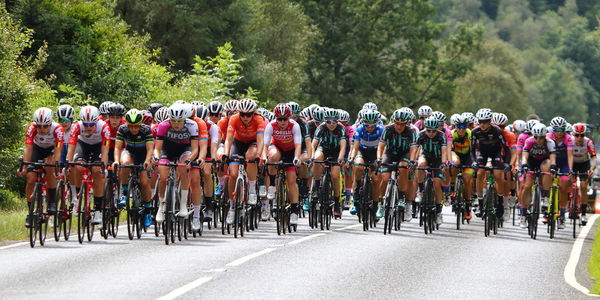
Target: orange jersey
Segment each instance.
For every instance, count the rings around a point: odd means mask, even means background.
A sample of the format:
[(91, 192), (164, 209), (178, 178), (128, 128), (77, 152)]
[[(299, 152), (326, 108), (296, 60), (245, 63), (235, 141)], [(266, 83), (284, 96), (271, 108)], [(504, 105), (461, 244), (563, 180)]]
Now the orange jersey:
[(198, 139), (201, 140), (207, 140), (208, 138), (208, 132), (207, 125), (205, 121), (198, 117), (195, 117), (194, 120), (198, 125)]
[(506, 141), (508, 147), (512, 150), (516, 150), (517, 148), (517, 140), (516, 135), (512, 132), (506, 129), (504, 129), (503, 132), (504, 137)]
[(229, 116), (227, 116), (218, 121), (217, 125), (219, 128), (221, 135), (221, 139), (223, 142), (226, 138), (229, 120)]
[(257, 134), (264, 134), (265, 124), (264, 118), (261, 116), (256, 114), (252, 117), (250, 122), (246, 125), (241, 121), (239, 113), (231, 116), (227, 129), (227, 133), (230, 134), (231, 133), (235, 139), (243, 143), (251, 143), (257, 141)]

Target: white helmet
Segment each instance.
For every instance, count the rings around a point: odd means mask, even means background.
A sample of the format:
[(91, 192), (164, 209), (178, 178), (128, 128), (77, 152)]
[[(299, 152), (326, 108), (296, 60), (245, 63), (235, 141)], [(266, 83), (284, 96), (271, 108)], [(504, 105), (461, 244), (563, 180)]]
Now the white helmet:
[(378, 109), (376, 104), (372, 102), (368, 102), (363, 105), (362, 109), (368, 109), (377, 111)]
[(536, 124), (540, 123), (540, 121), (539, 120), (531, 119), (533, 120), (529, 120), (526, 122), (526, 126), (525, 130), (531, 133), (533, 128)]
[(476, 120), (474, 115), (472, 114), (474, 113), (468, 112), (463, 112), (461, 115), (465, 117), (466, 119), (467, 117), (468, 122), (474, 124)]
[(540, 137), (544, 136), (545, 137), (547, 133), (547, 130), (545, 125), (541, 123), (538, 123), (534, 125), (531, 131), (534, 137)]
[(492, 118), (493, 113), (491, 109), (487, 108), (483, 108), (477, 111), (476, 116), (477, 120), (481, 121), (482, 120), (491, 120)]
[(458, 120), (460, 117), (460, 115), (455, 113), (455, 114), (452, 115), (450, 119), (450, 124), (454, 126), (456, 126), (458, 124)]
[(84, 123), (94, 123), (98, 121), (99, 115), (99, 109), (94, 106), (89, 106), (89, 105), (82, 108), (79, 113), (79, 119)]
[(186, 104), (174, 104), (169, 107), (169, 119), (172, 120), (184, 120), (188, 118), (191, 113), (190, 111), (188, 115), (188, 108)]
[(492, 123), (499, 126), (504, 125), (505, 125), (508, 123), (508, 119), (506, 115), (502, 113), (493, 113), (492, 116)]
[(435, 118), (440, 122), (440, 126), (443, 124), (441, 123), (445, 123), (447, 119), (444, 113), (443, 113), (439, 111), (435, 111), (430, 115)]
[(420, 118), (425, 118), (429, 117), (432, 113), (433, 111), (431, 107), (426, 105), (422, 105), (418, 110), (418, 114)]
[(255, 112), (257, 109), (257, 105), (255, 101), (251, 99), (241, 99), (239, 103), (239, 108), (240, 112), (247, 113), (251, 112)]
[(36, 110), (33, 117), (34, 121), (37, 125), (50, 125), (52, 122), (52, 117), (53, 113), (50, 109), (45, 107), (41, 107)]
[(158, 124), (168, 119), (169, 117), (169, 113), (170, 109), (167, 107), (161, 107), (161, 108), (157, 110), (154, 117)]
[(108, 113), (108, 108), (115, 103), (111, 102), (112, 101), (104, 101), (106, 102), (101, 103), (99, 107), (99, 113), (103, 115), (107, 115)]
[(185, 104), (188, 103), (184, 100), (177, 100), (172, 104)]
[(339, 121), (342, 122), (348, 122), (350, 118), (350, 116), (348, 112), (344, 110), (341, 110), (339, 113)]
[(56, 115), (59, 120), (62, 119), (68, 119), (73, 120), (74, 116), (74, 108), (69, 105), (66, 104), (59, 106), (57, 109)]
[(237, 100), (228, 100), (224, 106), (225, 111), (231, 113), (237, 112), (239, 109), (239, 101)]
[(516, 132), (520, 133), (524, 131), (526, 128), (526, 122), (522, 120), (516, 120), (513, 124), (513, 128)]
[(573, 128), (572, 124), (571, 124), (567, 122), (567, 124), (565, 130), (566, 133), (569, 134), (572, 132), (573, 132)]
[(567, 127), (567, 123), (565, 119), (561, 117), (555, 117), (551, 120), (550, 125), (551, 126), (556, 129), (559, 128), (565, 129)]

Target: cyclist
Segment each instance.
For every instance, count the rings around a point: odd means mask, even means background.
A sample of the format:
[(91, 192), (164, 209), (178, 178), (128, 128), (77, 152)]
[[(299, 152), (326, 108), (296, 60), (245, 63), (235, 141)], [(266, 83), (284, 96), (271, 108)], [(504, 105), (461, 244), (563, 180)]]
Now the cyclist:
[[(312, 145), (315, 150), (313, 153), (313, 160), (336, 160), (339, 164), (343, 163), (347, 141), (345, 129), (343, 125), (337, 122), (339, 117), (337, 111), (329, 108), (322, 116), (324, 120), (325, 122), (316, 129)], [(342, 200), (340, 194), (340, 166), (332, 166), (330, 174), (333, 185), (333, 190), (335, 199), (334, 204), (334, 215), (341, 215), (340, 204)], [(312, 172), (315, 178), (314, 184), (312, 188), (313, 197), (317, 194), (318, 189), (319, 190), (323, 173), (323, 167), (320, 163), (312, 166)], [(317, 108), (313, 113), (313, 117), (317, 118), (322, 117), (319, 115), (319, 109), (323, 110), (323, 108)]]
[(577, 123), (573, 125), (573, 134), (575, 141), (573, 147), (573, 171), (579, 173), (588, 173), (585, 175), (579, 175), (580, 180), (581, 210), (581, 221), (582, 225), (586, 225), (587, 221), (586, 214), (588, 199), (587, 189), (589, 177), (593, 174), (597, 167), (596, 152), (592, 139), (586, 137), (587, 126), (583, 123)]
[[(303, 163), (308, 161), (312, 157), (312, 153), (311, 140), (308, 130), (307, 123), (300, 117), (301, 109), (300, 105), (295, 102), (289, 102), (288, 104), (292, 112), (291, 119), (295, 121), (300, 127), (302, 142), (300, 161)], [(298, 169), (298, 175), (302, 183), (301, 185), (302, 189), (299, 190), (300, 197), (304, 200), (304, 205), (310, 207), (310, 202), (308, 199), (309, 174), (307, 165), (301, 165)]]
[(67, 162), (67, 154), (68, 146), (67, 146), (70, 135), (70, 131), (73, 124), (74, 116), (74, 109), (69, 105), (64, 104), (58, 107), (56, 112), (56, 116), (60, 125), (63, 129), (64, 135), (64, 141), (67, 141), (63, 145), (61, 151), (61, 156), (60, 160), (63, 164)]
[(102, 103), (101, 103), (99, 107), (99, 112), (100, 115), (98, 120), (107, 121), (108, 117), (108, 108), (115, 103), (111, 102), (112, 101), (106, 101)]
[[(60, 160), (62, 145), (64, 141), (64, 134), (63, 127), (57, 123), (53, 122), (53, 113), (49, 108), (43, 107), (35, 111), (33, 117), (33, 121), (27, 128), (23, 158), (23, 162), (35, 162), (42, 161), (48, 164), (52, 164)], [(56, 213), (56, 187), (57, 185), (54, 167), (45, 167), (48, 202), (48, 212), (52, 214)], [(32, 168), (27, 168), (27, 170), (19, 170), (19, 175), (23, 176), (27, 174), (26, 179), (27, 179), (25, 192), (29, 207), (31, 204), (33, 190), (37, 176)], [(26, 227), (31, 227), (31, 220), (26, 217)]]
[[(268, 123), (265, 128), (263, 158), (273, 163), (281, 161), (285, 163), (292, 163), (297, 167), (290, 167), (286, 168), (286, 178), (287, 190), (291, 205), (290, 220), (290, 224), (296, 225), (298, 221), (299, 207), (298, 208), (299, 196), (298, 187), (296, 181), (296, 168), (300, 165), (301, 161), (300, 157), (302, 149), (303, 136), (299, 124), (291, 120), (292, 112), (288, 104), (280, 103), (274, 108), (274, 113), (276, 121)], [(277, 171), (275, 167), (270, 166), (268, 169), (271, 177), (269, 191), (275, 192), (275, 176)], [(261, 214), (263, 214), (262, 218), (265, 219), (264, 215), (269, 213), (268, 206), (263, 206)]]
[[(447, 118), (442, 112), (438, 111), (434, 111), (431, 116), (437, 119), (439, 123), (439, 127), (437, 129), (445, 134), (447, 146), (447, 151), (448, 157), (444, 157), (443, 160), (447, 164), (452, 161), (452, 152), (449, 150), (452, 149), (452, 133), (450, 127), (445, 124)], [(444, 175), (445, 180), (442, 184), (442, 189), (445, 195), (445, 200), (444, 204), (447, 206), (450, 205), (450, 178), (449, 169), (446, 169)]]
[[(455, 122), (455, 128), (452, 132), (452, 165), (450, 174), (452, 183), (455, 179), (458, 172), (457, 166), (463, 166), (464, 196), (465, 203), (469, 204), (471, 203), (471, 199), (473, 187), (473, 182), (472, 180), (474, 171), (471, 167), (473, 163), (471, 153), (471, 145), (472, 133), (469, 127), (470, 120), (468, 115), (463, 113), (457, 116)], [(465, 211), (465, 219), (469, 220), (472, 218), (471, 214), (471, 210), (467, 208)]]
[[(417, 153), (417, 129), (410, 127), (409, 123), (412, 119), (412, 113), (403, 108), (395, 111), (391, 116), (392, 124), (385, 127), (378, 144), (377, 155), (377, 162), (381, 162), (385, 164), (390, 164), (397, 163), (403, 166), (408, 166), (412, 169), (414, 169)], [(409, 170), (405, 169), (399, 169), (397, 182), (400, 193), (406, 194), (406, 203), (405, 208), (404, 221), (409, 222), (412, 218), (412, 205), (414, 198), (409, 199), (408, 195), (409, 189)], [(382, 172), (380, 190), (385, 191), (387, 183), (391, 175), (391, 171), (387, 166), (383, 166), (379, 169)]]
[[(213, 120), (216, 120), (220, 117), (219, 109), (221, 112), (223, 108), (220, 102), (213, 101), (207, 106), (200, 106), (196, 108), (196, 113), (197, 117), (205, 121), (208, 141), (207, 140), (206, 161), (217, 157), (217, 151), (220, 141), (220, 135), (219, 128)], [(204, 221), (211, 221), (213, 217), (214, 207), (213, 197), (214, 193), (212, 171), (213, 169), (211, 164), (204, 164), (202, 171), (203, 171), (204, 195), (206, 209), (204, 217)], [(217, 110), (215, 114), (215, 102), (221, 107), (216, 107)], [(212, 116), (218, 114), (219, 116)]]
[[(354, 170), (354, 181), (360, 181), (365, 171), (365, 167), (357, 164), (372, 164), (376, 162), (378, 157), (377, 152), (378, 146), (384, 129), (383, 125), (378, 124), (380, 117), (380, 112), (368, 108), (363, 114), (362, 122), (356, 129), (353, 140), (354, 139), (348, 159), (348, 162)], [(367, 201), (368, 204), (372, 199), (378, 208), (376, 214), (377, 219), (382, 218), (385, 212), (385, 206), (379, 205), (380, 201), (380, 185), (381, 175), (372, 171), (371, 176), (373, 182), (371, 192), (370, 199), (360, 199), (360, 195), (356, 190), (354, 193), (354, 207), (359, 206), (360, 201)], [(358, 189), (360, 183), (356, 182), (354, 186)]]
[(421, 131), (425, 129), (424, 124), (425, 119), (427, 119), (433, 112), (432, 108), (426, 105), (422, 105), (418, 110), (418, 113), (419, 119), (414, 125)]
[[(239, 109), (239, 100), (228, 100), (224, 106), (225, 116), (220, 119), (217, 124), (221, 135), (221, 140), (217, 152), (218, 157), (222, 157), (225, 152), (225, 142), (227, 134), (228, 124), (231, 116), (237, 113)], [(218, 172), (218, 184), (214, 194), (218, 197), (222, 195), (223, 189), (226, 183), (227, 185), (225, 171), (220, 171), (222, 172)]]
[[(156, 116), (156, 113), (160, 108), (165, 107), (161, 104), (159, 103), (153, 103), (149, 105), (147, 110), (152, 114), (153, 118), (157, 117)], [(153, 123), (157, 123), (156, 120), (153, 120)]]
[[(527, 215), (531, 197), (531, 191), (534, 181), (534, 175), (526, 173), (529, 171), (536, 171), (549, 172), (552, 166), (556, 165), (555, 142), (551, 139), (546, 137), (547, 131), (545, 124), (537, 123), (531, 129), (532, 137), (528, 138), (525, 142), (521, 159), (521, 168), (525, 178), (519, 197), (518, 197), (522, 207), (520, 219), (520, 228), (527, 228)], [(543, 175), (542, 180), (542, 192), (547, 194), (551, 184), (552, 178), (547, 175)]]
[[(478, 111), (476, 115), (479, 125), (478, 127), (472, 130), (471, 154), (473, 161), (473, 168), (477, 169), (478, 167), (487, 165), (489, 158), (493, 167), (503, 168), (492, 171), (496, 182), (498, 194), (498, 206), (496, 209), (496, 214), (498, 218), (502, 218), (504, 211), (504, 172), (510, 171), (510, 151), (504, 138), (504, 134), (502, 129), (495, 125), (491, 124), (493, 112), (488, 108), (483, 108)], [(476, 191), (479, 202), (479, 208), (482, 208), (483, 194), (483, 189), (486, 179), (485, 174), (485, 170), (481, 169), (477, 171)]]
[[(132, 109), (125, 114), (126, 124), (120, 125), (117, 135), (115, 143), (113, 170), (118, 170), (119, 164), (128, 165), (134, 164), (137, 165), (144, 165), (146, 170), (139, 176), (142, 195), (143, 206), (149, 209), (152, 205), (151, 199), (152, 195), (152, 190), (149, 179), (146, 172), (151, 169), (151, 162), (154, 145), (154, 141), (150, 126), (142, 124), (143, 116), (141, 112), (136, 109)], [(122, 202), (126, 201), (128, 190), (127, 183), (131, 169), (120, 169), (119, 175), (122, 193)], [(144, 226), (149, 227), (152, 223), (152, 218), (150, 214), (144, 215)]]
[[(160, 123), (157, 129), (157, 138), (155, 142), (154, 153), (154, 161), (159, 159), (159, 164), (163, 164), (173, 162), (180, 164), (177, 168), (177, 174), (179, 179), (180, 193), (180, 205), (178, 216), (183, 217), (188, 217), (187, 200), (189, 192), (190, 176), (188, 172), (191, 167), (191, 163), (198, 155), (198, 124), (188, 118), (192, 115), (190, 105), (177, 103), (169, 106), (169, 119)], [(169, 175), (170, 167), (163, 165), (158, 165), (159, 179), (159, 189), (158, 193), (160, 205), (156, 217), (156, 222), (162, 222), (166, 219), (164, 214), (166, 205), (165, 194), (166, 186)]]
[[(110, 139), (110, 134), (109, 125), (103, 121), (99, 119), (99, 110), (93, 106), (85, 106), (80, 110), (79, 115), (80, 121), (74, 124), (71, 130), (67, 158), (68, 162), (101, 162), (108, 165), (108, 142)], [(91, 169), (93, 184), (94, 204), (95, 210), (92, 221), (93, 224), (102, 224), (102, 213), (101, 209), (104, 196), (104, 187), (105, 181), (104, 174), (100, 166), (95, 166)], [(73, 194), (78, 195), (81, 184), (81, 174), (84, 169), (82, 166), (76, 166), (72, 171), (73, 175), (71, 183), (71, 187)], [(75, 199), (73, 206), (73, 214), (77, 216), (78, 199)]]
[[(556, 145), (556, 164), (551, 168), (554, 172), (567, 173), (572, 173), (573, 167), (573, 137), (566, 133), (567, 123), (565, 119), (561, 117), (556, 117), (551, 120), (550, 124), (552, 128), (552, 132), (548, 134), (548, 138), (553, 140)], [(571, 184), (568, 176), (561, 176), (559, 179), (559, 204), (560, 210), (559, 225), (559, 229), (565, 229), (565, 223), (566, 208), (569, 198), (569, 193)], [(543, 205), (547, 206), (546, 201)]]
[[(355, 132), (355, 127), (348, 123), (350, 117), (349, 113), (343, 110), (339, 110), (339, 121), (344, 127), (346, 131), (346, 135), (348, 146), (346, 148), (345, 159), (347, 159), (349, 155), (353, 142), (353, 137)], [(345, 198), (345, 204), (349, 204), (352, 196), (353, 184), (353, 177), (348, 166), (343, 166), (343, 179), (345, 186), (344, 196)]]
[(152, 133), (155, 140), (157, 137), (157, 133), (158, 125), (162, 122), (168, 120), (169, 116), (169, 108), (167, 107), (160, 107), (162, 108), (158, 109), (156, 113), (155, 112), (154, 122), (151, 126)]
[[(518, 169), (518, 161), (516, 141), (516, 137), (514, 133), (510, 130), (506, 128), (508, 123), (508, 118), (505, 114), (501, 113), (493, 113), (492, 118), (492, 124), (493, 124), (501, 128), (503, 131), (504, 138), (511, 153), (511, 158), (510, 165), (514, 175)], [(510, 210), (509, 207), (515, 205), (517, 200), (515, 196), (516, 196), (515, 183), (512, 179), (512, 174), (508, 174), (508, 172), (506, 172), (504, 188), (503, 192), (506, 197), (504, 197), (504, 208), (503, 217), (502, 221), (509, 218), (510, 214)], [(509, 206), (509, 200), (511, 203)]]
[[(108, 128), (110, 133), (110, 138), (108, 142), (109, 151), (108, 156), (108, 162), (112, 164), (115, 150), (115, 142), (117, 135), (120, 126), (125, 124), (124, 116), (126, 112), (124, 106), (118, 103), (111, 103), (107, 108), (106, 115), (108, 116), (104, 121), (108, 124)], [(125, 199), (127, 199), (122, 197), (118, 204), (122, 207), (126, 205)], [(127, 191), (127, 185), (125, 185), (125, 194)], [(113, 170), (111, 172), (115, 172), (118, 170)]]
[[(431, 116), (424, 121), (425, 130), (420, 132), (417, 138), (417, 144), (420, 148), (421, 152), (418, 162), (418, 166), (422, 168), (427, 167), (443, 169), (442, 170), (433, 172), (433, 179), (435, 194), (436, 212), (437, 210), (436, 222), (439, 226), (443, 223), (442, 208), (443, 198), (442, 187), (442, 183), (445, 179), (442, 171), (447, 167), (444, 161), (447, 157), (447, 146), (445, 134), (438, 130), (440, 125), (438, 119), (432, 116)], [(424, 171), (417, 171), (417, 182), (423, 182), (424, 178)]]
[[(257, 164), (253, 161), (257, 158), (261, 158), (263, 149), (265, 121), (264, 118), (256, 113), (257, 105), (255, 101), (250, 99), (244, 99), (239, 101), (239, 113), (230, 117), (227, 129), (227, 136), (225, 142), (225, 146), (224, 157), (244, 157), (248, 163), (246, 168), (248, 179), (248, 204), (254, 206), (257, 202), (256, 188), (257, 170)], [(234, 215), (235, 201), (233, 198), (234, 191), (239, 169), (239, 163), (233, 161), (229, 166), (229, 205), (229, 211), (226, 220), (227, 224), (232, 224), (234, 220)]]

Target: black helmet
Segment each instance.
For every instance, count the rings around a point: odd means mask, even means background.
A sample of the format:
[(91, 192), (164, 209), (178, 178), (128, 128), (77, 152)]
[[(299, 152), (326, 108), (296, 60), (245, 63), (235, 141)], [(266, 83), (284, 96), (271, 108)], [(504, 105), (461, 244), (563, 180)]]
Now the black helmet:
[(159, 103), (153, 103), (148, 106), (148, 111), (154, 116), (157, 110), (163, 107), (163, 105)]
[(124, 116), (126, 112), (126, 111), (123, 105), (118, 103), (114, 103), (108, 107), (108, 111), (107, 112), (109, 116)]

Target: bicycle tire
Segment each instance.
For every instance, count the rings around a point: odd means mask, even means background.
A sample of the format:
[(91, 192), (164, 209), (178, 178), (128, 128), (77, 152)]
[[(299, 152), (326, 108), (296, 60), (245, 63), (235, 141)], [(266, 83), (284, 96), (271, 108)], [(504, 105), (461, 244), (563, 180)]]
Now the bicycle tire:
[(541, 189), (538, 184), (534, 189), (533, 197), (533, 210), (531, 214), (531, 236), (532, 240), (537, 238), (537, 233), (539, 214), (539, 209), (541, 194)]
[(283, 209), (283, 196), (284, 198), (282, 191), (282, 177), (279, 173), (276, 177), (275, 183), (277, 194), (276, 192), (276, 197), (275, 202), (277, 206), (276, 215), (276, 221), (277, 233), (278, 235), (285, 234), (285, 229), (284, 225), (285, 225), (282, 211)]
[(550, 239), (553, 239), (555, 235), (557, 227), (558, 215), (557, 217), (558, 191), (555, 187), (552, 187), (550, 193), (550, 204), (548, 208), (548, 227), (549, 231)]
[(455, 211), (456, 217), (456, 229), (459, 230), (464, 218), (464, 207), (465, 207), (463, 199), (463, 182), (461, 178), (457, 177), (455, 184), (455, 199), (456, 207)]
[(37, 218), (36, 214), (37, 210), (37, 199), (42, 195), (37, 195), (40, 193), (39, 190), (41, 188), (39, 183), (36, 183), (32, 194), (33, 196), (29, 205), (28, 216), (30, 223), (28, 230), (30, 246), (32, 249), (35, 245), (37, 240), (37, 234), (38, 236), (37, 229), (38, 231), (37, 222)]
[(127, 231), (129, 240), (133, 240), (134, 236), (134, 230), (135, 232), (134, 223), (135, 221), (133, 216), (135, 212), (134, 205), (132, 199), (128, 196), (133, 194), (132, 193), (133, 183), (133, 180), (131, 176), (128, 183), (128, 191), (129, 195), (128, 194), (126, 198), (126, 206), (125, 206), (127, 217)]
[(52, 218), (53, 222), (53, 230), (54, 238), (56, 242), (60, 241), (62, 233), (63, 212), (64, 202), (64, 183), (62, 180), (58, 180), (56, 189), (55, 200), (57, 203), (57, 210)]
[(239, 206), (241, 203), (243, 197), (242, 193), (243, 193), (242, 185), (245, 183), (239, 177), (236, 183), (236, 189), (234, 207), (234, 221), (233, 225), (234, 233), (234, 238), (238, 237), (239, 224), (240, 218), (239, 214), (240, 212)]
[[(130, 186), (128, 191), (132, 196), (134, 213), (133, 211), (133, 224), (135, 234), (138, 240), (141, 238), (142, 222), (142, 216), (140, 212), (142, 208), (142, 202), (141, 189), (138, 182), (134, 181)], [(116, 225), (118, 228), (119, 221), (117, 218)], [(118, 216), (121, 214), (119, 213), (116, 215)]]
[[(85, 216), (86, 212), (85, 210), (86, 204), (85, 202), (87, 197), (86, 194), (87, 192), (85, 188), (85, 184), (82, 184), (81, 191), (79, 196), (79, 200), (77, 206), (77, 213), (78, 211), (77, 220), (77, 226), (78, 242), (81, 244), (83, 241), (85, 233)], [(81, 210), (83, 206), (84, 210)]]
[(44, 246), (47, 235), (48, 225), (49, 221), (45, 214), (44, 213), (44, 202), (40, 200), (39, 211), (39, 219), (40, 221), (38, 227), (39, 225), (39, 241), (41, 246)]
[(93, 238), (95, 227), (96, 226), (92, 224), (91, 218), (92, 220), (92, 215), (90, 206), (92, 205), (89, 193), (89, 189), (86, 194), (86, 199), (87, 197), (86, 204), (85, 225), (86, 229), (87, 239), (90, 243)]
[(580, 219), (579, 214), (577, 203), (579, 202), (578, 199), (579, 195), (577, 190), (573, 190), (571, 194), (571, 199), (569, 207), (569, 216), (572, 221), (572, 234), (573, 238), (577, 237), (576, 233), (577, 231), (578, 220)]

